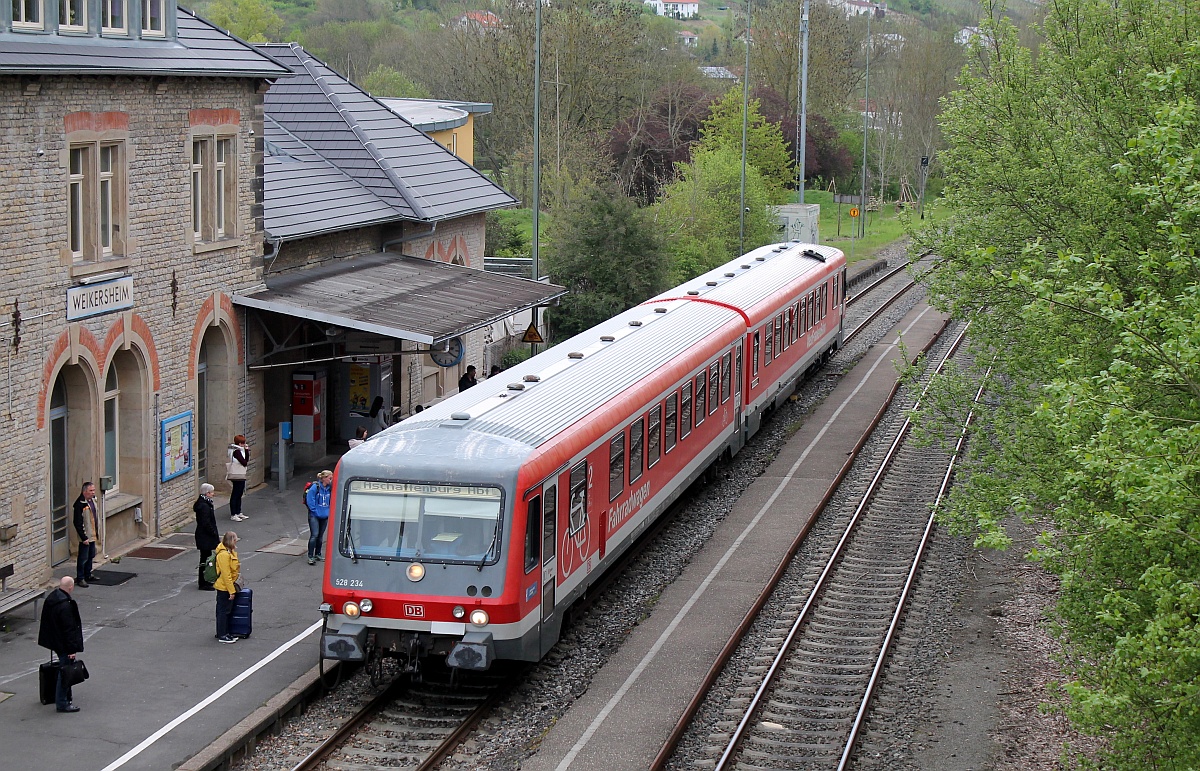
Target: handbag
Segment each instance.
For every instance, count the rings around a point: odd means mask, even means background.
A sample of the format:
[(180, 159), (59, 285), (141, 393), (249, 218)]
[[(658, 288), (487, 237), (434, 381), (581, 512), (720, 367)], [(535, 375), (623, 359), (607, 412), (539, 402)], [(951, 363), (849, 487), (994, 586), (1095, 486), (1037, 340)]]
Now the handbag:
[(225, 465), (226, 469), (226, 479), (231, 481), (244, 480), (247, 478), (247, 467), (236, 460), (230, 452), (230, 456), (227, 460)]
[(81, 659), (76, 658), (62, 663), (62, 675), (64, 683), (69, 687), (79, 684), (88, 679), (90, 676), (84, 663)]

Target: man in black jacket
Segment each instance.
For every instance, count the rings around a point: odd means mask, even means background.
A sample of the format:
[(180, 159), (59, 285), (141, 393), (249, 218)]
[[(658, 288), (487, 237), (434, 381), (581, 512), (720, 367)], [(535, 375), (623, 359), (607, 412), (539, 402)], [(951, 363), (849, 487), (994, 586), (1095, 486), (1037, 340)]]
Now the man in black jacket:
[(44, 600), (38, 639), (38, 644), (53, 651), (57, 657), (60, 669), (56, 690), (56, 704), (58, 712), (78, 712), (80, 708), (72, 704), (71, 687), (65, 683), (62, 668), (66, 663), (75, 659), (75, 654), (83, 651), (84, 645), (81, 619), (77, 604), (70, 595), (76, 583), (70, 576), (61, 577), (59, 586)]

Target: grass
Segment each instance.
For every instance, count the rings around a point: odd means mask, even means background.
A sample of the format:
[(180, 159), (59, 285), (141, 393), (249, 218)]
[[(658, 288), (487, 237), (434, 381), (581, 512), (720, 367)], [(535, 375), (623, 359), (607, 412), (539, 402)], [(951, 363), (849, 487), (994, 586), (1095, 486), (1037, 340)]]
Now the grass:
[[(853, 262), (873, 257), (879, 250), (906, 236), (905, 225), (916, 215), (916, 209), (910, 208), (901, 212), (891, 203), (884, 205), (882, 211), (867, 212), (866, 236), (861, 238), (851, 237), (855, 230), (854, 221), (849, 214), (854, 205), (833, 203), (833, 195), (829, 192), (805, 190), (805, 204), (820, 204), (819, 229), (821, 243), (838, 247), (846, 253), (848, 261)], [(935, 203), (927, 201), (925, 207), (925, 217), (936, 221), (946, 216), (946, 211)]]

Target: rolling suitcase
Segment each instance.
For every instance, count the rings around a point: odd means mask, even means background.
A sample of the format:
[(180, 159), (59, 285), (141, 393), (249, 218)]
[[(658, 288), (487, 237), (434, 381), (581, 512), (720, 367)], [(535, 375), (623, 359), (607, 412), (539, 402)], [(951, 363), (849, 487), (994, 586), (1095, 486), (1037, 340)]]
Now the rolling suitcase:
[(40, 703), (44, 705), (54, 704), (56, 701), (56, 692), (59, 669), (57, 662), (53, 661), (42, 663), (39, 667), (39, 687)]
[(248, 638), (252, 632), (252, 601), (253, 597), (251, 589), (246, 588), (236, 592), (233, 602), (233, 607), (231, 612), (228, 630), (231, 635), (242, 638)]

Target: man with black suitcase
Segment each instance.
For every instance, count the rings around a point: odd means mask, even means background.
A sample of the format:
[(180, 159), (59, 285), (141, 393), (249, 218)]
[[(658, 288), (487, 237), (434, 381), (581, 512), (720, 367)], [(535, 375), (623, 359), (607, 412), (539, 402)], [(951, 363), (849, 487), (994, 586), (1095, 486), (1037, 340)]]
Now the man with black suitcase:
[(75, 580), (67, 575), (60, 579), (59, 587), (50, 593), (43, 603), (41, 623), (39, 629), (38, 644), (53, 651), (57, 658), (58, 677), (55, 692), (55, 701), (58, 712), (74, 713), (80, 709), (72, 703), (71, 687), (64, 678), (63, 666), (75, 659), (75, 655), (84, 649), (82, 624), (78, 606), (71, 593), (75, 586)]

